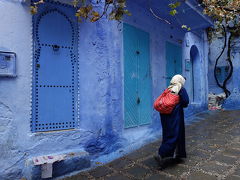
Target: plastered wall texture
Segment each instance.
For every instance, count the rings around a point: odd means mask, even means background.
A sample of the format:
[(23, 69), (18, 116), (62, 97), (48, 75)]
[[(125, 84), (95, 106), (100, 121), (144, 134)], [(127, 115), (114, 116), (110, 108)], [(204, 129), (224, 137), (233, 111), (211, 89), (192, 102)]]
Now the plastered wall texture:
[[(240, 94), (239, 90), (240, 84), (240, 79), (239, 75), (240, 71), (240, 60), (239, 62), (240, 54), (240, 48), (239, 44), (240, 40), (239, 38), (235, 38), (232, 42), (231, 54), (231, 58), (233, 65), (233, 73), (231, 78), (228, 82), (227, 84), (227, 88), (231, 93), (231, 95), (227, 98), (223, 104), (223, 108), (228, 109), (239, 109), (240, 107)], [(214, 77), (214, 69), (216, 58), (218, 57), (222, 50), (224, 43), (224, 39), (220, 34), (218, 37), (214, 38), (211, 42), (210, 46), (209, 61), (209, 92), (211, 92), (217, 94), (221, 93), (224, 91), (222, 89), (218, 87)], [(226, 62), (227, 56), (227, 47), (219, 60), (218, 66), (228, 66), (228, 63)], [(229, 37), (230, 34), (226, 35)]]
[[(95, 162), (100, 162), (104, 163), (124, 155), (160, 137), (161, 133), (161, 128), (159, 116), (158, 112), (153, 112), (151, 124), (136, 128), (124, 129), (123, 109), (123, 76), (124, 72), (123, 61), (123, 53), (122, 24), (104, 19), (95, 23), (90, 23), (84, 22), (79, 24), (79, 118), (80, 124), (78, 129), (67, 131), (59, 131), (44, 133), (32, 133), (30, 129), (31, 114), (32, 70), (32, 18), (27, 5), (18, 1), (0, 0), (0, 15), (1, 19), (0, 26), (5, 28), (0, 29), (0, 50), (6, 50), (16, 52), (17, 56), (17, 78), (7, 78), (1, 77), (0, 92), (0, 179), (15, 179), (25, 177), (29, 179), (40, 179), (40, 167), (34, 167), (31, 161), (31, 157), (53, 154), (72, 154), (72, 158), (54, 166), (55, 169), (53, 175), (58, 176), (63, 175), (60, 171), (77, 163), (86, 165), (78, 167), (81, 169), (67, 169), (65, 173), (95, 166)], [(128, 6), (133, 15), (124, 19), (124, 22), (130, 24), (147, 32), (150, 34), (151, 57), (150, 59), (152, 80), (153, 100), (166, 88), (166, 82), (165, 75), (166, 71), (165, 52), (165, 42), (169, 41), (183, 46), (183, 74), (187, 76), (184, 66), (184, 59), (189, 57), (191, 45), (197, 45), (201, 59), (198, 65), (201, 69), (199, 77), (199, 82), (201, 82), (201, 101), (197, 104), (192, 104), (186, 112), (186, 117), (206, 109), (207, 76), (205, 69), (207, 69), (206, 57), (207, 53), (207, 46), (203, 32), (197, 33), (190, 33), (185, 34), (183, 30), (176, 27), (171, 27), (152, 17), (148, 10), (131, 1)], [(186, 40), (190, 41), (190, 46), (186, 47)], [(184, 42), (179, 44), (179, 39)], [(186, 85), (187, 90), (190, 88)], [(190, 118), (187, 123), (191, 122)]]
[[(199, 57), (193, 60), (195, 60), (194, 65), (195, 65), (198, 72), (194, 74), (195, 76), (195, 81), (198, 83), (197, 96), (199, 96), (197, 102), (193, 102), (190, 96), (190, 105), (186, 110), (186, 115), (187, 117), (201, 111), (206, 110), (207, 105), (208, 101), (208, 70), (208, 61), (207, 63), (208, 57), (208, 43), (206, 33), (205, 31), (201, 31), (193, 33), (189, 32), (185, 34), (183, 45), (183, 65), (183, 69), (185, 69), (185, 62), (184, 60), (189, 59), (191, 59), (190, 54), (191, 50), (194, 46), (197, 48)], [(192, 85), (190, 81), (191, 77), (191, 72), (186, 70), (182, 73), (186, 76), (187, 80), (185, 86), (188, 92), (189, 96), (191, 95), (192, 88), (191, 87)]]

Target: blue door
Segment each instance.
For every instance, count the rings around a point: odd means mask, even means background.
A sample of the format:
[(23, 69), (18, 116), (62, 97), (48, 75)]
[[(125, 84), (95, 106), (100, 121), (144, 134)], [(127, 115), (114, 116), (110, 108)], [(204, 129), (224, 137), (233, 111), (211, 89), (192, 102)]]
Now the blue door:
[(141, 30), (127, 24), (124, 24), (124, 29), (123, 33), (124, 41), (124, 110), (125, 128), (133, 127), (141, 125), (149, 124), (151, 122), (152, 108), (152, 95), (151, 80), (150, 65), (149, 34)]
[(166, 76), (166, 86), (168, 87), (170, 83), (171, 78), (176, 74), (181, 74), (182, 72), (182, 48), (179, 46), (169, 42), (166, 42)]
[(77, 24), (73, 21), (74, 15), (74, 11), (72, 8), (53, 3), (46, 3), (33, 18), (34, 24), (34, 59), (33, 68), (34, 72), (33, 87), (33, 106), (32, 129), (33, 132), (40, 131), (49, 131), (75, 128), (77, 124), (76, 118), (77, 108), (76, 104), (77, 86), (77, 76), (78, 68), (76, 59), (77, 55)]
[(191, 48), (190, 53), (191, 66), (190, 73), (190, 78), (189, 80), (191, 89), (189, 94), (191, 102), (198, 103), (200, 102), (201, 98), (200, 91), (201, 93), (201, 85), (200, 80), (199, 78), (201, 74), (200, 69), (200, 58), (198, 49), (194, 44)]

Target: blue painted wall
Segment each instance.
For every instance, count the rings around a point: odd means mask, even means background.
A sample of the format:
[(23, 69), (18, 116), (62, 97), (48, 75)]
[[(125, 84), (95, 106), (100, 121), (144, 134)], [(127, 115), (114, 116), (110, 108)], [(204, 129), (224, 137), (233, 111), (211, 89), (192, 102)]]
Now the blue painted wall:
[[(184, 45), (183, 64), (183, 69), (185, 69), (185, 71), (183, 71), (183, 75), (185, 75), (187, 79), (185, 86), (190, 96), (190, 105), (186, 110), (186, 115), (187, 117), (192, 115), (198, 112), (205, 110), (207, 106), (208, 102), (208, 49), (208, 45), (206, 32), (199, 30), (200, 31), (190, 32), (186, 33), (184, 38), (183, 47)], [(199, 72), (195, 74), (195, 81), (198, 82), (197, 87), (193, 87), (198, 89), (198, 94), (195, 96), (199, 96), (197, 101), (193, 101), (193, 99), (191, 99), (192, 88), (191, 81), (191, 72), (186, 70), (186, 60), (191, 60), (191, 49), (195, 47), (198, 51), (198, 56), (193, 64), (195, 65), (195, 69)]]
[[(235, 38), (232, 42), (232, 47), (231, 56), (234, 68), (233, 69), (233, 74), (231, 78), (228, 82), (227, 84), (227, 88), (231, 93), (231, 94), (225, 101), (223, 105), (223, 108), (228, 109), (239, 109), (240, 107), (240, 75), (239, 77), (240, 71), (240, 64), (239, 60), (240, 52), (240, 48), (239, 44), (240, 40), (239, 38)], [(209, 92), (213, 93), (218, 94), (223, 92), (221, 88), (218, 87), (214, 78), (214, 67), (216, 59), (219, 55), (220, 54), (224, 44), (224, 39), (221, 34), (218, 34), (212, 41), (210, 45), (209, 62)], [(219, 60), (218, 66), (225, 66), (229, 65), (225, 61), (227, 57), (227, 47)], [(229, 38), (229, 33), (228, 36)]]
[[(122, 24), (104, 19), (95, 23), (84, 22), (79, 24), (79, 90), (78, 98), (79, 102), (79, 128), (68, 131), (59, 131), (44, 133), (32, 133), (30, 127), (31, 116), (32, 68), (32, 18), (26, 4), (22, 4), (17, 1), (0, 0), (0, 15), (1, 19), (0, 26), (5, 28), (0, 29), (0, 50), (9, 50), (17, 53), (17, 78), (0, 78), (0, 153), (0, 179), (15, 179), (23, 177), (35, 179), (39, 178), (39, 167), (34, 167), (31, 160), (35, 156), (54, 154), (67, 154), (71, 156), (64, 162), (69, 166), (76, 161), (87, 165), (76, 169), (68, 169), (67, 173), (73, 171), (95, 166), (95, 161), (108, 162), (160, 137), (161, 133), (159, 114), (155, 111), (152, 115), (152, 124), (136, 128), (124, 129), (123, 108), (123, 45)], [(152, 102), (166, 87), (166, 72), (165, 49), (166, 41), (182, 46), (183, 52), (183, 74), (188, 78), (189, 74), (185, 69), (185, 59), (190, 58), (190, 49), (194, 44), (199, 49), (200, 59), (197, 66), (200, 68), (199, 81), (201, 85), (200, 100), (198, 104), (192, 103), (186, 111), (186, 116), (207, 109), (207, 71), (208, 67), (207, 60), (208, 49), (204, 31), (186, 33), (180, 28), (168, 25), (154, 18), (147, 9), (134, 2), (128, 1), (128, 7), (133, 15), (125, 18), (124, 22), (150, 33), (150, 59), (153, 95)], [(64, 163), (55, 166), (56, 174), (58, 174), (59, 169), (64, 168)], [(190, 91), (190, 86), (187, 82), (186, 87)]]

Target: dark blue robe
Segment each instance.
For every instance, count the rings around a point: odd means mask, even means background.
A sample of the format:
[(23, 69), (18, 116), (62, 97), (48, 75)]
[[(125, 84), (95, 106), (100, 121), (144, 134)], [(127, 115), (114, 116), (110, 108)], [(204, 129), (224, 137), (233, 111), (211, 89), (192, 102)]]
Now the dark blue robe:
[(168, 115), (164, 114), (160, 114), (162, 127), (162, 143), (159, 149), (159, 155), (163, 158), (168, 157), (172, 157), (174, 156), (174, 152), (176, 153), (176, 157), (181, 158), (186, 158), (185, 141), (185, 130), (184, 117), (184, 113), (183, 108), (187, 107), (189, 103), (189, 98), (185, 88), (182, 88), (179, 92), (180, 99), (180, 103), (175, 107), (172, 113)]

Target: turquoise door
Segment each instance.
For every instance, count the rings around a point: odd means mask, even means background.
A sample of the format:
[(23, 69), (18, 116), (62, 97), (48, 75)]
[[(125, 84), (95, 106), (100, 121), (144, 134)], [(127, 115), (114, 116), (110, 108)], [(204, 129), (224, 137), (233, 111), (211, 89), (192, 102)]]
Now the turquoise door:
[(171, 78), (176, 74), (182, 74), (182, 49), (181, 47), (169, 42), (166, 42), (166, 82), (167, 84), (165, 85), (169, 86)]
[(149, 124), (151, 121), (152, 107), (151, 80), (150, 65), (149, 34), (141, 30), (129, 25), (124, 24), (124, 29), (123, 33), (124, 41), (124, 110), (125, 128), (134, 127), (141, 125)]

